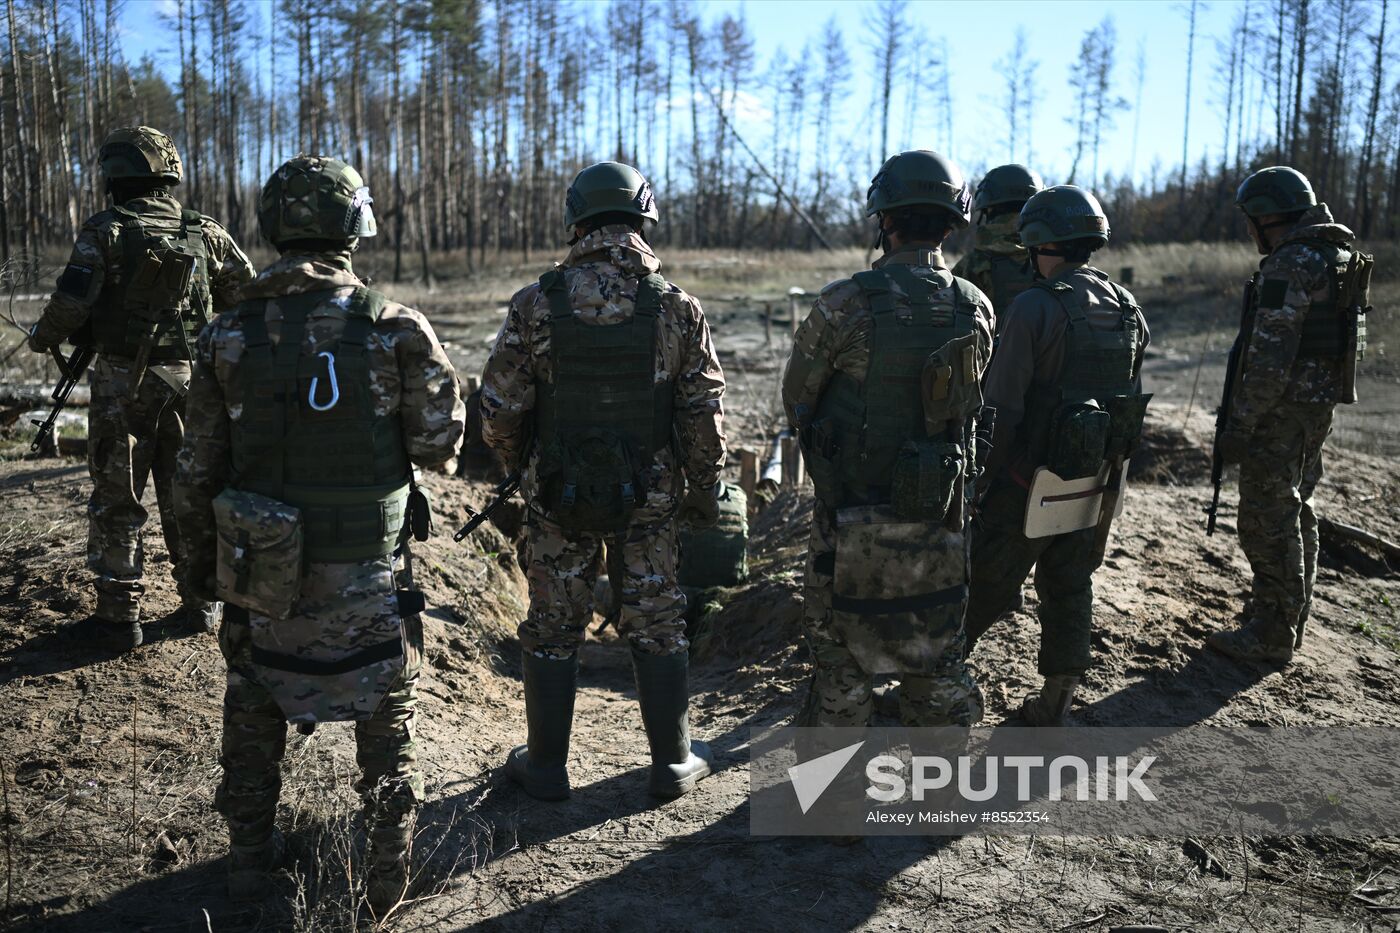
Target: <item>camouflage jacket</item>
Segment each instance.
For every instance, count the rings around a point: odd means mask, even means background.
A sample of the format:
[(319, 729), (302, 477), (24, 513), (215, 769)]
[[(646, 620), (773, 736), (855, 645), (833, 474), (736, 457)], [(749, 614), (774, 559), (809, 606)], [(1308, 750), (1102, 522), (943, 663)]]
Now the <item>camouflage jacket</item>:
[[(99, 303), (106, 289), (121, 282), (124, 272), (122, 251), (119, 239), (121, 221), (115, 211), (109, 209), (94, 215), (83, 226), (57, 287), (40, 317), (33, 342), (37, 347), (55, 347), (84, 325), (93, 313), (103, 313)], [(252, 264), (223, 227), (211, 218), (202, 215), (201, 225), (208, 253), (208, 274), (216, 313), (230, 309), (238, 302), (240, 289), (256, 276)], [(152, 234), (176, 234), (181, 226), (181, 204), (173, 198), (161, 196), (129, 201), (122, 206), (140, 215), (143, 225)]]
[[(1041, 289), (1031, 289), (1015, 299), (1002, 325), (997, 350), (990, 365), (984, 385), (984, 403), (997, 410), (993, 448), (984, 474), (990, 479), (996, 470), (1013, 461), (1025, 450), (1025, 432), (1020, 430), (1030, 395), (1058, 384), (1064, 367), (1068, 318), (1055, 296)], [(1118, 329), (1121, 321), (1120, 305), (1106, 273), (1089, 266), (1061, 263), (1048, 279), (1069, 282), (1085, 301), (1089, 326), (1101, 330)], [(1150, 340), (1146, 319), (1138, 312), (1139, 339), (1136, 360), (1140, 372), (1142, 356)]]
[[(815, 301), (812, 310), (795, 335), (793, 352), (785, 369), (782, 387), (783, 403), (789, 423), (799, 429), (807, 425), (827, 384), (838, 370), (864, 384), (868, 370), (871, 317), (868, 301), (858, 285), (851, 279), (841, 279), (826, 286)], [(916, 275), (925, 276), (936, 270), (947, 270), (940, 250), (911, 246), (900, 251), (886, 255), (872, 265), (876, 270), (887, 264), (909, 264)], [(978, 331), (986, 339), (985, 348), (989, 354), (996, 319), (989, 300), (981, 294), (976, 314)], [(935, 295), (934, 302), (952, 302), (952, 284)]]
[[(453, 367), (423, 314), (388, 301), (368, 340), (372, 389), (376, 414), (399, 414), (408, 459), (426, 467), (444, 462), (456, 453), (464, 433), (465, 411)], [(212, 500), (226, 488), (230, 473), (230, 423), (244, 416), (241, 401), (234, 392), (244, 351), (244, 338), (237, 315), (224, 312), (200, 334), (187, 403), (185, 440), (177, 459), (175, 494), (178, 523), (193, 563), (213, 561), (216, 545)], [(308, 317), (304, 355), (314, 355), (316, 347), (336, 344), (347, 320), (343, 303), (362, 282), (352, 271), (349, 253), (291, 253), (280, 258), (244, 289), (244, 300), (268, 298), (267, 331), (274, 345), (280, 337), (282, 315), (275, 298), (312, 291), (335, 289)]]
[[(1029, 252), (1020, 242), (1018, 233), (1019, 215), (1011, 213), (979, 225), (975, 232), (975, 242), (972, 250), (962, 257), (952, 269), (954, 274), (971, 282), (990, 298), (995, 299), (992, 258), (996, 256), (1005, 256), (1016, 262), (1026, 264), (1025, 281), (1033, 280), (1033, 273), (1029, 268)], [(1010, 303), (1007, 307), (993, 307), (1003, 325)]]
[(1273, 252), (1261, 261), (1255, 301), (1266, 282), (1279, 279), (1287, 283), (1281, 308), (1258, 308), (1251, 333), (1247, 337), (1243, 378), (1234, 396), (1231, 414), (1231, 426), (1247, 433), (1252, 431), (1278, 401), (1332, 403), (1338, 400), (1341, 387), (1341, 364), (1339, 359), (1297, 357), (1297, 351), (1304, 321), (1313, 302), (1327, 302), (1331, 280), (1328, 265), (1321, 252), (1302, 240), (1320, 240), (1346, 247), (1352, 243), (1354, 235), (1347, 227), (1336, 223), (1326, 205), (1321, 203), (1307, 212), (1284, 236)]
[[(527, 500), (536, 498), (538, 443), (529, 451), (522, 449), (532, 435), (537, 387), (552, 382), (550, 346), (550, 308), (538, 283), (531, 283), (513, 296), (483, 374), (481, 395), (482, 439), (501, 454), (510, 469), (525, 465), (523, 487)], [(721, 400), (726, 385), (700, 301), (669, 283), (662, 300), (661, 335), (656, 354), (656, 381), (673, 380), (675, 387), (674, 413), (682, 468), (691, 485), (706, 486), (716, 482), (726, 459)], [(607, 225), (576, 242), (561, 265), (573, 308), (582, 323), (611, 324), (631, 318), (639, 279), (661, 269), (662, 264), (642, 237), (624, 225)], [(656, 452), (646, 485), (663, 499), (680, 495), (683, 488), (670, 447)]]

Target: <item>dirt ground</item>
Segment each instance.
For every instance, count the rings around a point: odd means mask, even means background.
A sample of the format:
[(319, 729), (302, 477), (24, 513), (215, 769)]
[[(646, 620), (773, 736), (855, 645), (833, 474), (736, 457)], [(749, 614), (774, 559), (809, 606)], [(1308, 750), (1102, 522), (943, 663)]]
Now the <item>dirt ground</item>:
[[(812, 839), (755, 838), (748, 833), (747, 743), (751, 730), (789, 722), (802, 698), (810, 666), (798, 625), (809, 490), (787, 490), (753, 521), (750, 582), (709, 596), (696, 619), (693, 731), (716, 749), (719, 772), (686, 798), (659, 805), (645, 794), (647, 755), (625, 646), (608, 634), (586, 645), (570, 765), (575, 795), (565, 804), (536, 803), (502, 779), (497, 766), (525, 731), (514, 626), (523, 611), (523, 583), (509, 534), (489, 526), (460, 547), (449, 532), (489, 491), (488, 477), (428, 476), (440, 510), (437, 534), (415, 558), (430, 605), (419, 736), (430, 795), (420, 825), (414, 898), (387, 926), (395, 930), (644, 930), (1105, 930), (1152, 923), (1170, 930), (1398, 930), (1396, 914), (1370, 910), (1352, 893), (1364, 886), (1382, 903), (1400, 901), (1400, 841), (1220, 836), (1197, 838), (1224, 869), (1204, 869), (1177, 838), (986, 837), (870, 840), (847, 848)], [(148, 533), (150, 644), (121, 659), (98, 659), (63, 637), (63, 627), (92, 609), (83, 563), (87, 474), (80, 460), (0, 459), (0, 877), (4, 928), (20, 930), (348, 930), (359, 832), (349, 727), (334, 724), (289, 739), (281, 815), (297, 857), (274, 901), (249, 910), (224, 899), (221, 824), (209, 809), (216, 781), (223, 668), (213, 636), (177, 632), (168, 558), (157, 533)], [(1161, 257), (1133, 258), (1158, 346), (1148, 367), (1148, 388), (1158, 393), (1122, 520), (1097, 579), (1095, 663), (1071, 718), (1082, 725), (1400, 724), (1399, 578), (1365, 548), (1328, 542), (1306, 649), (1286, 671), (1238, 664), (1202, 648), (1206, 634), (1232, 623), (1249, 572), (1234, 540), (1233, 488), (1227, 489), (1218, 535), (1203, 535), (1215, 354), (1199, 355), (1206, 334), (1225, 330), (1235, 311), (1225, 293), (1182, 297)], [(779, 269), (701, 254), (680, 263), (708, 307), (729, 379), (730, 441), (757, 449), (776, 428), (776, 380), (787, 351), (787, 285), (816, 290), (848, 256)], [(1400, 541), (1400, 482), (1392, 468), (1400, 395), (1386, 357), (1368, 369), (1367, 397), (1375, 427), (1337, 434), (1318, 496), (1319, 512)], [(524, 272), (510, 269), (464, 290), (403, 288), (403, 297), (428, 310), (465, 374), (479, 369), (505, 299)], [(974, 659), (994, 724), (1036, 683), (1034, 593), (1023, 610), (980, 642)], [(10, 369), (12, 384), (43, 375)], [(765, 341), (763, 304), (776, 318)]]

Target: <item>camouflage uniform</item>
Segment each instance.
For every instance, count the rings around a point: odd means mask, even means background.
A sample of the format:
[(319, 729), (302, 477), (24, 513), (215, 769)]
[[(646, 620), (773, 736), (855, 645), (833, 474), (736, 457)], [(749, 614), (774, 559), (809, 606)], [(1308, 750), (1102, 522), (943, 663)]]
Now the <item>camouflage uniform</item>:
[[(721, 402), (725, 384), (700, 302), (671, 284), (662, 297), (661, 337), (656, 362), (656, 382), (675, 381), (675, 424), (679, 445), (658, 450), (645, 473), (646, 499), (638, 504), (622, 542), (622, 605), (618, 626), (636, 651), (652, 655), (676, 655), (687, 651), (683, 617), (687, 603), (677, 583), (677, 542), (674, 516), (687, 479), (692, 486), (707, 487), (717, 482), (725, 457)], [(604, 543), (613, 546), (609, 536), (565, 532), (539, 509), (539, 445), (531, 442), (537, 387), (551, 382), (550, 309), (539, 284), (531, 284), (514, 295), (482, 377), (482, 438), (502, 455), (509, 468), (523, 467), (522, 493), (531, 506), (527, 526), (527, 573), (531, 606), (518, 631), (524, 649), (543, 658), (564, 659), (577, 652), (592, 614), (594, 586)], [(662, 265), (643, 238), (623, 224), (596, 229), (574, 244), (562, 265), (571, 303), (580, 322), (613, 325), (631, 317), (639, 278), (658, 271)]]
[(1013, 212), (980, 223), (975, 230), (975, 246), (952, 269), (954, 275), (972, 282), (990, 299), (999, 327), (1004, 325), (1011, 302), (1035, 280), (1027, 249), (1021, 244), (1018, 233), (1018, 215)]
[[(133, 359), (102, 352), (91, 370), (88, 457), (93, 489), (89, 503), (88, 567), (96, 573), (97, 617), (109, 622), (138, 622), (145, 560), (140, 534), (148, 516), (141, 502), (148, 478), (153, 473), (162, 528), (182, 600), (190, 608), (204, 605), (184, 584), (186, 554), (174, 516), (170, 487), (184, 430), (184, 402), (172, 387), (149, 368), (137, 376)], [(120, 242), (121, 218), (113, 209), (95, 214), (83, 227), (57, 288), (44, 310), (30, 343), (37, 348), (57, 346), (98, 315), (115, 312), (108, 305), (120, 291), (126, 271)], [(254, 277), (253, 266), (225, 230), (210, 217), (201, 217), (214, 310), (220, 313), (237, 303), (240, 288)], [(123, 207), (139, 215), (145, 232), (150, 236), (173, 235), (182, 227), (181, 205), (169, 196), (153, 196), (128, 201)], [(188, 361), (163, 358), (157, 362), (180, 382), (189, 380)], [(132, 380), (140, 377), (140, 387), (133, 397)]]
[[(799, 725), (860, 726), (867, 724), (872, 708), (872, 674), (900, 673), (900, 712), (904, 723), (912, 725), (969, 725), (981, 719), (981, 696), (964, 663), (964, 634), (959, 617), (954, 625), (933, 630), (915, 627), (890, 640), (852, 620), (862, 617), (833, 613), (837, 563), (837, 531), (832, 504), (815, 500), (803, 590), (806, 634), (815, 662), (814, 678)], [(795, 337), (793, 355), (784, 374), (783, 399), (789, 423), (799, 428), (807, 424), (834, 378), (841, 374), (864, 385), (868, 374), (872, 320), (869, 299), (852, 279), (842, 279), (825, 287)], [(965, 534), (941, 528), (910, 542), (903, 559), (884, 562), (883, 571), (915, 581), (921, 590), (939, 590), (964, 584), (966, 571)], [(946, 270), (940, 249), (912, 245), (878, 259), (873, 268), (904, 265), (922, 280)], [(976, 293), (975, 331), (979, 357), (984, 364), (990, 354), (995, 317), (985, 296)], [(934, 305), (947, 308), (953, 301), (953, 284), (934, 292)], [(879, 589), (879, 573), (860, 565), (852, 568), (869, 579), (860, 582)], [(895, 303), (905, 317), (910, 315), (907, 296)], [(862, 545), (853, 539), (848, 546), (860, 551)]]
[(1242, 380), (1234, 394), (1228, 429), (1241, 448), (1238, 526), (1239, 540), (1253, 571), (1248, 628), (1268, 644), (1284, 648), (1299, 643), (1309, 614), (1318, 552), (1318, 530), (1311, 497), (1323, 473), (1322, 452), (1342, 390), (1342, 363), (1339, 357), (1299, 355), (1299, 342), (1310, 307), (1327, 303), (1331, 278), (1329, 265), (1311, 241), (1324, 241), (1349, 250), (1354, 234), (1335, 221), (1324, 203), (1308, 210), (1260, 264), (1259, 293), (1274, 283), (1283, 284), (1278, 302), (1258, 299), (1253, 328), (1247, 339)]
[[(1023, 534), (1029, 483), (1036, 466), (1028, 441), (1033, 419), (1027, 417), (1037, 399), (1048, 396), (1061, 382), (1067, 351), (1068, 319), (1058, 300), (1045, 290), (1033, 289), (1016, 298), (1002, 327), (997, 350), (985, 382), (985, 403), (997, 410), (995, 434), (984, 477), (986, 491), (973, 522), (971, 586), (966, 623), (969, 642), (974, 643), (997, 620), (1020, 605), (1022, 584), (1034, 566), (1041, 632), (1038, 670), (1044, 677), (1079, 676), (1089, 667), (1092, 620), (1092, 575), (1100, 560), (1094, 555), (1095, 528), (1033, 539)], [(1087, 309), (1088, 327), (1101, 331), (1120, 330), (1123, 310), (1105, 274), (1084, 264), (1061, 263), (1046, 281), (1068, 283)], [(1138, 338), (1134, 366), (1139, 367), (1150, 336), (1140, 312), (1137, 316)]]
[[(402, 615), (396, 590), (412, 590), (409, 549), (405, 542), (393, 557), (338, 563), (310, 561), (303, 570), (299, 601), (289, 619), (277, 621), (230, 606), (219, 637), (228, 666), (221, 761), (224, 772), (215, 803), (229, 823), (232, 847), (260, 845), (271, 831), (280, 787), (279, 763), (283, 755), (287, 722), (354, 720), (361, 788), (375, 814), (372, 833), (393, 832), (407, 822), (424, 792), (414, 738), (416, 683), (422, 657), (422, 627), (418, 615)], [(206, 586), (217, 548), (213, 501), (231, 481), (232, 424), (249, 416), (241, 401), (241, 370), (246, 367), (248, 342), (237, 314), (224, 314), (201, 334), (189, 401), (190, 427), (179, 456), (176, 489), (180, 529), (189, 542), (192, 568)], [(408, 459), (422, 466), (438, 465), (455, 455), (463, 437), (465, 413), (454, 370), (426, 319), (420, 313), (389, 301), (372, 327), (367, 344), (371, 397), (376, 416), (398, 415)], [(270, 339), (276, 344), (284, 320), (277, 298), (326, 290), (326, 295), (308, 315), (302, 357), (315, 357), (318, 348), (334, 347), (347, 326), (346, 305), (362, 281), (353, 274), (349, 253), (288, 252), (245, 289), (244, 300), (267, 299), (265, 318)], [(254, 653), (280, 647), (313, 662), (333, 663), (363, 646), (397, 641), (404, 647), (396, 657), (332, 675), (303, 676), (261, 666)]]

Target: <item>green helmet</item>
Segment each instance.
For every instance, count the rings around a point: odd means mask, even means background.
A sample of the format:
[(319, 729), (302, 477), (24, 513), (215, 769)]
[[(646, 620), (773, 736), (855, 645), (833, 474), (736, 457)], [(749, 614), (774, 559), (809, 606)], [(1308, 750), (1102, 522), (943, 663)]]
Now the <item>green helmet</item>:
[(875, 176), (867, 192), (866, 217), (902, 207), (925, 206), (939, 207), (949, 212), (958, 226), (967, 226), (970, 219), (971, 197), (960, 170), (951, 160), (929, 150), (909, 150), (890, 157)]
[(1008, 164), (993, 168), (987, 172), (976, 187), (973, 206), (977, 210), (983, 210), (998, 205), (1012, 203), (1024, 203), (1045, 187), (1043, 180), (1039, 174), (1021, 164)]
[(1290, 213), (1317, 205), (1316, 197), (1307, 177), (1291, 167), (1275, 166), (1262, 169), (1245, 178), (1237, 192), (1235, 202), (1247, 216), (1256, 217), (1272, 214)]
[(351, 241), (361, 237), (372, 237), (378, 234), (369, 191), (359, 173), (346, 163), (328, 157), (299, 155), (286, 162), (274, 172), (262, 189), (258, 205), (258, 222), (261, 233), (271, 244), (278, 245), (298, 240), (326, 240)]
[(655, 222), (659, 217), (651, 186), (645, 177), (634, 167), (618, 162), (600, 162), (583, 169), (576, 177), (566, 193), (564, 217), (566, 227), (572, 227), (589, 218), (600, 214), (618, 212), (630, 214)]
[(1020, 212), (1018, 230), (1022, 242), (1027, 248), (1078, 240), (1096, 240), (1098, 246), (1106, 245), (1111, 235), (1110, 225), (1103, 208), (1093, 194), (1076, 186), (1058, 185), (1041, 190), (1027, 201)]
[(99, 151), (99, 165), (106, 179), (157, 179), (177, 185), (182, 179), (182, 167), (178, 152), (170, 137), (156, 129), (144, 126), (118, 128), (105, 139)]

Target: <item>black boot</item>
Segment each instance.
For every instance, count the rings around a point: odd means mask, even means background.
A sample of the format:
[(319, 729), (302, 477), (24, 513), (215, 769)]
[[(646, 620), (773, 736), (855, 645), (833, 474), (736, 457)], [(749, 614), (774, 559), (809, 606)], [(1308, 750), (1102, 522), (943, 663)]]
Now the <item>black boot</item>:
[(118, 654), (133, 650), (143, 644), (143, 632), (139, 621), (113, 622), (93, 615), (70, 626), (65, 633), (74, 644), (101, 654)]
[(538, 799), (554, 801), (568, 799), (570, 790), (566, 766), (578, 673), (578, 654), (559, 660), (539, 657), (526, 650), (523, 654), (523, 666), (528, 736), (527, 744), (515, 747), (508, 756), (505, 768), (507, 775), (521, 786), (529, 795)]
[(646, 654), (633, 650), (633, 659), (641, 713), (653, 761), (649, 790), (655, 796), (668, 799), (680, 796), (692, 790), (697, 782), (711, 773), (712, 757), (707, 744), (690, 739), (688, 729), (688, 653), (660, 656)]

